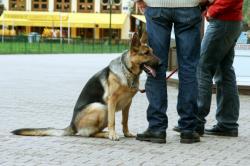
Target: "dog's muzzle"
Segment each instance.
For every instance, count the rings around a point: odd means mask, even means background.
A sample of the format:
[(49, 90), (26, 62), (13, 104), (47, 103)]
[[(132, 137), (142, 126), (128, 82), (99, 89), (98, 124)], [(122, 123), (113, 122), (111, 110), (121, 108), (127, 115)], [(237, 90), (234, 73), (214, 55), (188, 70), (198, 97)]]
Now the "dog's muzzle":
[(156, 57), (155, 61), (154, 61), (150, 63), (145, 63), (142, 65), (142, 69), (149, 75), (154, 76), (152, 77), (156, 77), (156, 70), (161, 64), (159, 59), (157, 58)]
[(142, 69), (149, 75), (150, 75), (154, 77), (156, 77), (156, 73), (155, 69), (145, 64), (144, 63)]

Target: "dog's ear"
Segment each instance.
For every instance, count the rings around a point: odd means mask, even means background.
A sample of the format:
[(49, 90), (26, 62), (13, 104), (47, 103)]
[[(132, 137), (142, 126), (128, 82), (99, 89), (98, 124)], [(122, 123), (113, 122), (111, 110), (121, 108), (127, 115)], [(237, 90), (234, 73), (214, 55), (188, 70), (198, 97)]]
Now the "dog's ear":
[(148, 36), (146, 31), (144, 31), (142, 35), (140, 40), (141, 44), (141, 45), (145, 45), (148, 44)]
[(137, 51), (139, 48), (140, 44), (140, 40), (138, 34), (139, 33), (134, 32), (136, 33), (133, 33), (130, 45), (130, 51)]

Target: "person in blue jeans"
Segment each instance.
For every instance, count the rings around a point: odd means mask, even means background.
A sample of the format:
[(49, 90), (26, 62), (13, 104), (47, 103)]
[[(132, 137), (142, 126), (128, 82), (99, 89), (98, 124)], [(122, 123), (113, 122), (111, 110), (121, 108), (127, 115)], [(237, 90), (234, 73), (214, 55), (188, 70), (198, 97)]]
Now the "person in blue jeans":
[(182, 143), (190, 143), (199, 142), (200, 140), (199, 134), (195, 133), (196, 121), (195, 113), (197, 110), (197, 86), (196, 71), (200, 53), (200, 40), (201, 36), (200, 33), (201, 19), (202, 21), (201, 12), (199, 6), (199, 0), (180, 0), (176, 1), (172, 0), (140, 0), (135, 2), (139, 8), (144, 14), (146, 18), (146, 28), (148, 35), (148, 41), (150, 46), (153, 50), (154, 54), (161, 59), (162, 65), (157, 70), (157, 77), (148, 76), (147, 78), (145, 87), (146, 91), (146, 95), (149, 102), (149, 105), (147, 109), (147, 118), (149, 125), (145, 132), (136, 135), (136, 139), (142, 141), (148, 141), (158, 143), (166, 143), (166, 130), (168, 126), (168, 118), (166, 114), (168, 103), (166, 81), (166, 73), (168, 65), (168, 55), (170, 44), (172, 26), (174, 28), (177, 52), (179, 84), (179, 90), (177, 108), (178, 113), (180, 117), (178, 124), (181, 130), (180, 141)]
[(217, 124), (210, 129), (205, 129), (205, 134), (236, 137), (238, 136), (238, 123), (237, 123), (239, 116), (239, 98), (235, 73), (233, 66), (234, 56), (235, 56), (234, 49), (237, 39), (239, 36), (241, 31), (242, 9), (243, 0), (219, 0), (211, 1), (205, 14), (206, 17), (209, 22), (205, 35), (202, 41), (201, 50), (201, 56), (197, 71), (198, 87), (199, 92), (198, 95), (198, 111), (197, 115), (199, 128), (203, 128), (204, 133), (204, 125), (206, 121), (205, 118), (209, 114), (210, 110), (212, 91), (213, 77), (216, 84), (216, 97), (217, 105), (216, 116)]

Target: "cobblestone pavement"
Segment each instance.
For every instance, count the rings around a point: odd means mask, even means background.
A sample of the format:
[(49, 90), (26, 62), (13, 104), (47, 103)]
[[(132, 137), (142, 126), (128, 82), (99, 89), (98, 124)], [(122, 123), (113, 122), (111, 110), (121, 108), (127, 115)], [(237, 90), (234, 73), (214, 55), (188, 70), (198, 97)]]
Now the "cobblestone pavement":
[[(120, 137), (120, 141), (114, 142), (104, 139), (77, 137), (79, 136), (65, 137), (35, 137), (13, 136), (10, 131), (18, 128), (29, 127), (50, 127), (63, 128), (67, 126), (71, 119), (73, 107), (82, 88), (90, 76), (108, 64), (110, 60), (117, 56), (117, 54), (111, 55), (36, 55), (32, 56), (26, 55), (22, 56), (18, 55), (9, 56), (3, 55), (0, 56), (0, 145), (0, 166), (25, 165), (44, 166), (65, 165), (69, 166), (78, 165), (146, 165), (161, 165), (172, 166), (170, 165), (196, 166), (201, 165), (208, 166), (221, 165), (234, 166), (238, 165), (245, 166), (249, 165), (250, 161), (250, 114), (249, 110), (250, 102), (250, 96), (240, 95), (241, 106), (239, 136), (238, 138), (233, 138), (210, 136), (205, 135), (200, 143), (188, 145), (179, 143), (179, 134), (172, 131), (173, 126), (177, 123), (176, 103), (177, 91), (175, 87), (168, 86), (169, 106), (167, 113), (169, 117), (169, 127), (167, 131), (167, 144), (155, 144), (147, 142), (141, 142), (137, 141), (133, 138), (124, 138), (122, 134), (121, 126), (120, 122), (121, 118), (121, 112), (117, 113), (116, 117), (117, 131)], [(130, 128), (133, 133), (141, 132), (145, 130), (147, 126), (146, 116), (145, 112), (147, 105), (146, 95), (138, 93), (134, 98), (129, 119), (129, 124)], [(208, 126), (211, 127), (215, 122), (214, 118), (215, 106), (214, 97), (213, 95), (212, 111), (208, 118)], [(145, 76), (141, 78), (142, 82), (142, 87), (145, 80)]]

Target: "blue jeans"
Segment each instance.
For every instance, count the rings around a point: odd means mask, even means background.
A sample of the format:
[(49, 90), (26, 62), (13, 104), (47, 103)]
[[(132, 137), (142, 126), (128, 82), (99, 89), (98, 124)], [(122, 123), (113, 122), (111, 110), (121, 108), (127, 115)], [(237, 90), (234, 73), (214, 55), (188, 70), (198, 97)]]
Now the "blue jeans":
[(179, 82), (179, 90), (177, 108), (178, 113), (180, 117), (179, 122), (179, 127), (184, 131), (193, 131), (196, 124), (195, 116), (194, 112), (197, 111), (197, 86), (196, 71), (200, 53), (200, 33), (201, 13), (199, 7), (181, 8), (161, 8), (147, 7), (145, 11), (146, 23), (149, 44), (153, 50), (154, 54), (161, 59), (162, 65), (157, 70), (157, 75), (155, 78), (150, 76), (147, 77), (145, 88), (146, 88), (146, 93), (149, 103), (147, 110), (147, 119), (149, 123), (148, 130), (159, 131), (165, 131), (168, 126), (168, 119), (166, 113), (167, 107), (168, 105), (166, 81), (166, 74), (168, 62), (168, 56), (172, 26), (174, 26), (177, 49), (178, 70)]
[(239, 99), (237, 87), (236, 82), (236, 78), (233, 66), (234, 56), (235, 56), (234, 49), (235, 44), (240, 33), (241, 25), (241, 21), (222, 21), (214, 19), (210, 21), (210, 23), (207, 28), (207, 30), (202, 42), (201, 49), (201, 58), (198, 67), (197, 73), (199, 94), (198, 95), (198, 117), (201, 121), (200, 122), (204, 124), (206, 122), (205, 117), (209, 114), (211, 102), (213, 77), (217, 86), (216, 98), (217, 102), (216, 118), (219, 124), (216, 124), (222, 128), (229, 129), (239, 128), (237, 123), (239, 115)]

